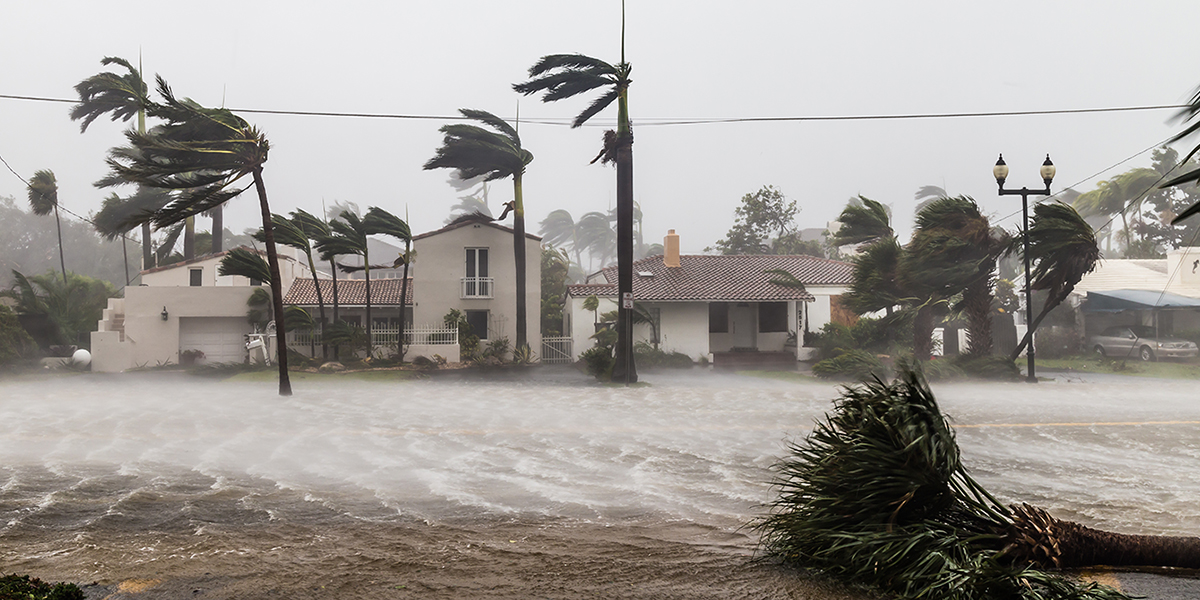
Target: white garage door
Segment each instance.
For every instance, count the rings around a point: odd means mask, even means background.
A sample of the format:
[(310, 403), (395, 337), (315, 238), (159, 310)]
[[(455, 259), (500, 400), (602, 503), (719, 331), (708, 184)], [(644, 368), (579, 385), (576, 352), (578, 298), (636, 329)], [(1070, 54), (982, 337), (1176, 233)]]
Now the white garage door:
[(201, 350), (205, 356), (205, 361), (209, 363), (224, 362), (243, 363), (246, 356), (244, 334), (249, 333), (251, 328), (245, 317), (186, 317), (180, 319), (180, 352), (191, 350)]

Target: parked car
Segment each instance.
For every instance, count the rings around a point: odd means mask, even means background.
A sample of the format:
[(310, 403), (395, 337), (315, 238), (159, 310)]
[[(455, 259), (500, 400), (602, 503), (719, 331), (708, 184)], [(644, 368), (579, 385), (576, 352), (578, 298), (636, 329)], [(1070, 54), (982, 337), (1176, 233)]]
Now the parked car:
[(1093, 351), (1100, 355), (1120, 358), (1130, 356), (1136, 356), (1144, 361), (1153, 361), (1159, 358), (1187, 358), (1196, 357), (1200, 352), (1196, 344), (1186, 340), (1169, 337), (1157, 337), (1153, 327), (1139, 325), (1111, 326), (1098, 335), (1089, 336), (1088, 343)]

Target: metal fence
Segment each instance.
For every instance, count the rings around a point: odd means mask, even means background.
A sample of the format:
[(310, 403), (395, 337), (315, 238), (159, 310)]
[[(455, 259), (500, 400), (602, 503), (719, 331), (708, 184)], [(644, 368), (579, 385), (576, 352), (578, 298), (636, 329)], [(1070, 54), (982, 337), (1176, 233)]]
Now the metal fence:
[(544, 337), (542, 340), (541, 362), (545, 364), (569, 364), (575, 361), (572, 351), (572, 338), (568, 337)]

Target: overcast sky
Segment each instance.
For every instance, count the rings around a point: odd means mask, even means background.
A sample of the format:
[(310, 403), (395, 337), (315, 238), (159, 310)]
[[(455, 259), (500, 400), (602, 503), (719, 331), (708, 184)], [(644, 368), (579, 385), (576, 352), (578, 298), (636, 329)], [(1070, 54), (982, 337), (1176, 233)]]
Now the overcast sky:
[[(1200, 80), (1195, 24), (1200, 21), (1200, 2), (1009, 1), (1005, 2), (717, 2), (628, 0), (626, 55), (633, 66), (630, 107), (635, 129), (635, 197), (642, 207), (647, 241), (657, 241), (670, 227), (680, 232), (684, 252), (698, 252), (725, 235), (741, 196), (769, 183), (799, 202), (801, 227), (823, 227), (857, 193), (893, 205), (899, 230), (910, 231), (915, 190), (927, 184), (975, 197), (1001, 224), (1015, 225), (1021, 200), (997, 197), (990, 169), (1001, 151), (1011, 167), (1009, 186), (1040, 186), (1037, 169), (1048, 152), (1058, 167), (1054, 188), (1091, 189), (1097, 180), (1150, 162), (1149, 152), (1115, 166), (1180, 130), (1172, 110), (1098, 114), (865, 121), (654, 125), (664, 119), (913, 114), (1114, 107), (1184, 103)], [(146, 75), (163, 74), (178, 95), (231, 108), (445, 116), (469, 106), (512, 118), (520, 104), (521, 120), (560, 119), (579, 113), (592, 96), (548, 104), (510, 91), (539, 56), (554, 53), (583, 53), (613, 62), (619, 61), (621, 13), (618, 0), (386, 2), (6, 2), (0, 26), (0, 94), (74, 99), (73, 85), (100, 70), (102, 56), (141, 57)], [(299, 206), (313, 212), (337, 199), (409, 214), (414, 233), (440, 228), (456, 198), (445, 172), (420, 169), (440, 143), (440, 121), (243, 114), (266, 133), (273, 147), (264, 174), (272, 209), (281, 214)], [(124, 124), (98, 121), (83, 136), (68, 116), (69, 104), (0, 99), (0, 154), (22, 178), (47, 167), (57, 173), (61, 205), (86, 215), (107, 193), (90, 185), (105, 173), (104, 152), (123, 141)], [(525, 176), (526, 221), (531, 232), (550, 210), (607, 211), (616, 199), (614, 169), (587, 163), (599, 150), (603, 128), (522, 124), (523, 145), (536, 155)], [(249, 193), (227, 204), (226, 226), (236, 231), (260, 225), (256, 199)], [(0, 171), (0, 194), (26, 199), (21, 180)], [(491, 205), (511, 199), (511, 183), (494, 184)], [(594, 121), (611, 127), (615, 105)]]

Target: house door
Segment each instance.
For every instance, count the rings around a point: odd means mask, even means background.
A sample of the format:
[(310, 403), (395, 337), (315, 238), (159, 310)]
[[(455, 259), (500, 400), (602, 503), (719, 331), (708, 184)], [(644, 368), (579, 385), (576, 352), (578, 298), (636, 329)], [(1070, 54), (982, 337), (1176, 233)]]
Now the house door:
[(732, 349), (756, 348), (756, 337), (755, 306), (747, 303), (738, 303), (730, 306), (730, 337)]

